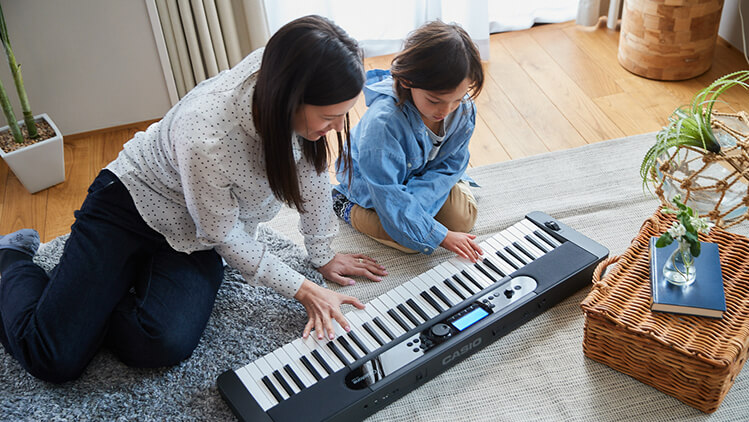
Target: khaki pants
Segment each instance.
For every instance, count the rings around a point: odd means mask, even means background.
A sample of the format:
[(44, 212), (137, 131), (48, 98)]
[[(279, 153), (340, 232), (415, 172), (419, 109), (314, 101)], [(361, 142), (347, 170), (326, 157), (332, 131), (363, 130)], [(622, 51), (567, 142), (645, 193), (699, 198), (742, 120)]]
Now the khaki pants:
[[(469, 232), (474, 226), (477, 216), (477, 204), (468, 184), (460, 180), (451, 190), (445, 203), (434, 218), (452, 232)], [(377, 214), (374, 210), (355, 205), (351, 209), (350, 218), (351, 224), (356, 230), (385, 245), (407, 253), (418, 253), (397, 243), (386, 233)]]

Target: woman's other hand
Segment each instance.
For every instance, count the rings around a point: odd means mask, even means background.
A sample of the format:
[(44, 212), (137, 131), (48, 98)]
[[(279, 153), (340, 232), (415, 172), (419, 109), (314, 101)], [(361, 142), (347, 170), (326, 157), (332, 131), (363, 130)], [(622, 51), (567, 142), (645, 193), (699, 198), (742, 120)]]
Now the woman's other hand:
[(357, 298), (350, 296), (341, 294), (325, 288), (305, 279), (302, 285), (294, 296), (305, 308), (309, 318), (303, 332), (303, 337), (307, 338), (312, 330), (314, 330), (318, 339), (323, 339), (326, 334), (329, 339), (335, 338), (334, 319), (347, 333), (350, 329), (349, 324), (341, 311), (340, 306), (343, 304), (349, 304), (354, 306), (359, 309), (364, 309), (365, 305), (360, 302)]
[(481, 255), (483, 255), (483, 251), (475, 241), (476, 236), (471, 234), (459, 232), (448, 231), (448, 232), (444, 240), (442, 241), (441, 246), (455, 253), (459, 256), (475, 263), (479, 260)]
[(327, 279), (343, 286), (355, 284), (354, 280), (345, 276), (363, 276), (373, 281), (381, 281), (383, 276), (388, 274), (384, 267), (378, 264), (374, 259), (362, 254), (336, 254), (333, 259), (326, 264), (318, 268), (318, 271)]

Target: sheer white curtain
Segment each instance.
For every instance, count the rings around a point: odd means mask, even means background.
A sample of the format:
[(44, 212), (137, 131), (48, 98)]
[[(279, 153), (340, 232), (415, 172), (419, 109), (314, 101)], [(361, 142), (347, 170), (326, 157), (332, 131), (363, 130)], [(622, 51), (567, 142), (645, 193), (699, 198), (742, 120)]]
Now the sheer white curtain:
[(618, 21), (621, 16), (623, 4), (623, 0), (580, 0), (576, 21), (579, 25), (592, 26), (597, 24), (602, 15), (607, 17), (607, 27), (611, 29), (616, 29)]
[(318, 14), (332, 19), (360, 43), (366, 57), (392, 53), (400, 50), (402, 41), (409, 32), (430, 20), (439, 19), (445, 22), (455, 22), (460, 24), (475, 41), (484, 60), (489, 60), (489, 33), (529, 28), (535, 23), (548, 23), (568, 21), (575, 18), (579, 0), (380, 0), (376, 2), (351, 0), (265, 0), (265, 8), (271, 33), (295, 18), (309, 14)]

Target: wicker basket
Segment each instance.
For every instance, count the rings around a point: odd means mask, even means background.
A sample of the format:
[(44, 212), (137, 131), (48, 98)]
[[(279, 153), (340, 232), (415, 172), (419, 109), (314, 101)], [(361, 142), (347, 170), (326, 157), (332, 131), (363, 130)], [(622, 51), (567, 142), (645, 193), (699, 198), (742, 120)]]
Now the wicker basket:
[(674, 219), (673, 215), (663, 215), (658, 211), (644, 223), (639, 233), (622, 256), (609, 258), (601, 263), (593, 274), (593, 288), (581, 305), (585, 315), (583, 348), (586, 356), (631, 376), (704, 412), (710, 413), (716, 411), (746, 361), (749, 344), (749, 259), (749, 239), (715, 227), (707, 236), (700, 235), (700, 240), (718, 243), (726, 300), (726, 310), (722, 319), (716, 319), (661, 313), (650, 311), (651, 297), (649, 281), (649, 238), (664, 233)]

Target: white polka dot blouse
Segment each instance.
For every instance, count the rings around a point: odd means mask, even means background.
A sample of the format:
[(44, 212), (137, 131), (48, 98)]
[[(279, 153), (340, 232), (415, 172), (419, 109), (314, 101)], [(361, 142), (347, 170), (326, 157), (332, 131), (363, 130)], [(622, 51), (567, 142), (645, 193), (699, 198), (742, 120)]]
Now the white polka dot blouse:
[[(233, 68), (200, 83), (172, 108), (160, 122), (155, 123), (126, 143), (118, 158), (106, 167), (118, 176), (130, 193), (139, 212), (149, 226), (163, 235), (175, 250), (187, 253), (214, 248), (230, 265), (239, 270), (248, 281), (257, 282), (272, 288), (287, 297), (293, 297), (303, 282), (305, 276), (293, 270), (269, 252), (263, 243), (256, 241), (258, 223), (270, 221), (283, 205), (274, 196), (268, 185), (261, 141), (252, 120), (252, 98), (262, 55), (262, 48), (252, 53)], [(327, 173), (317, 174), (313, 166), (301, 158), (301, 141), (294, 138), (294, 150), (306, 212), (301, 215), (299, 226), (309, 258), (316, 267), (326, 264), (335, 256), (330, 244), (337, 232), (337, 221), (332, 211), (329, 177)]]

